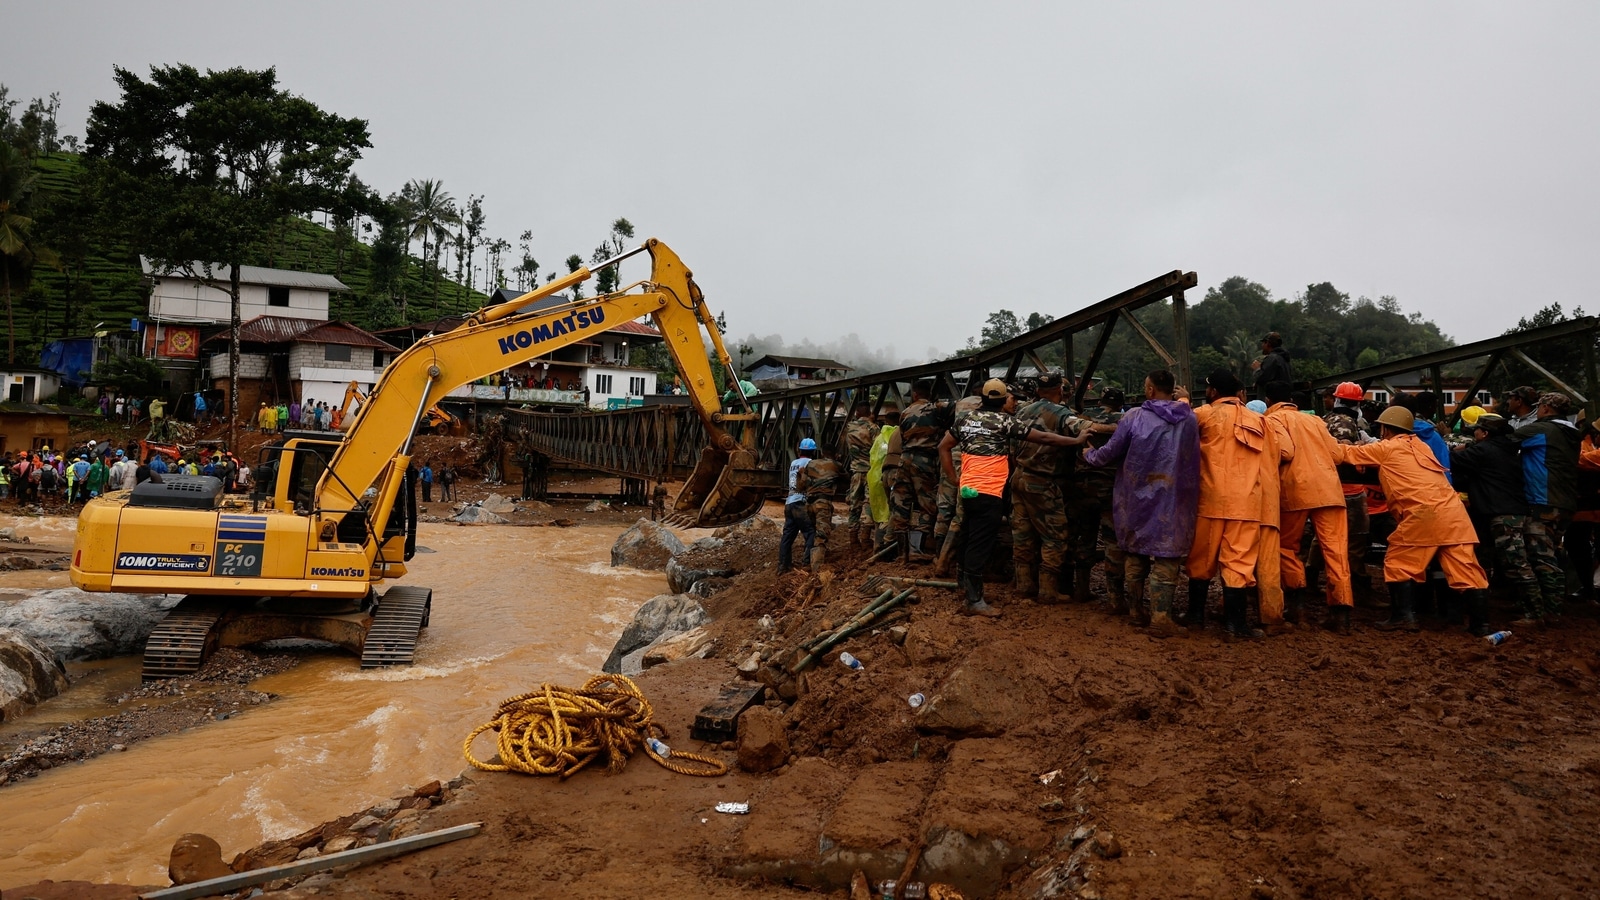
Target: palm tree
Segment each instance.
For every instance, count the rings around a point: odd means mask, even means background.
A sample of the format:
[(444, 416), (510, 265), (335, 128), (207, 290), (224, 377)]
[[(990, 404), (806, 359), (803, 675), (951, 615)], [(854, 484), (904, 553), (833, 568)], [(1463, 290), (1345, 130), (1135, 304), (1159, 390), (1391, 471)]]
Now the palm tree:
[(25, 284), (35, 264), (58, 265), (56, 253), (37, 243), (32, 234), (33, 219), (23, 214), (21, 209), (33, 188), (35, 181), (30, 159), (8, 144), (0, 144), (0, 291), (3, 295), (8, 328), (8, 365), (15, 365), (15, 330), (12, 299), (13, 273), (20, 284)]
[[(422, 257), (426, 277), (428, 261), (432, 260), (436, 278), (438, 274), (437, 256), (440, 247), (449, 234), (448, 226), (461, 223), (461, 219), (453, 199), (442, 187), (442, 183), (431, 179), (425, 179), (420, 181), (413, 180), (406, 184), (401, 193), (410, 201), (410, 223), (409, 240), (421, 239), (423, 243)], [(437, 283), (433, 294), (437, 302)], [(430, 257), (430, 244), (434, 254)]]
[(1237, 373), (1247, 381), (1251, 363), (1259, 355), (1259, 345), (1248, 332), (1238, 331), (1225, 341), (1222, 351)]

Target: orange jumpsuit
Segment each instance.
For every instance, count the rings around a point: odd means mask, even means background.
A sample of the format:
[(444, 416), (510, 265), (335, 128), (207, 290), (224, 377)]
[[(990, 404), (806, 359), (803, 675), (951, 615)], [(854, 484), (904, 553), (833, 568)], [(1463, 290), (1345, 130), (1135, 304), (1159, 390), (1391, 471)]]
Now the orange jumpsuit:
[(1413, 434), (1406, 434), (1363, 445), (1338, 445), (1336, 461), (1357, 465), (1377, 465), (1380, 484), (1396, 523), (1385, 558), (1384, 575), (1386, 582), (1424, 581), (1427, 565), (1436, 555), (1450, 587), (1455, 590), (1486, 589), (1489, 583), (1473, 551), (1478, 539), (1461, 499), (1446, 479), (1443, 468), (1428, 446)]
[[(1191, 579), (1210, 580), (1221, 570), (1225, 587), (1242, 588), (1256, 585), (1263, 524), (1277, 536), (1277, 466), (1281, 452), (1273, 431), (1263, 417), (1245, 408), (1236, 398), (1228, 397), (1196, 409), (1201, 447), (1200, 488), (1196, 534), (1185, 566)], [(1262, 622), (1281, 621), (1281, 587), (1277, 595), (1277, 617), (1269, 618), (1270, 598), (1263, 596)], [(1272, 584), (1277, 584), (1277, 548), (1271, 547), (1273, 559), (1261, 574)]]
[(1303, 562), (1298, 556), (1305, 527), (1309, 518), (1324, 556), (1327, 579), (1327, 601), (1330, 606), (1353, 606), (1352, 582), (1348, 556), (1348, 521), (1343, 490), (1336, 469), (1338, 443), (1320, 418), (1302, 413), (1293, 403), (1279, 403), (1268, 409), (1267, 419), (1282, 426), (1293, 446), (1292, 459), (1281, 469), (1280, 504), (1281, 567), (1284, 586), (1296, 589), (1306, 587), (1306, 574)]

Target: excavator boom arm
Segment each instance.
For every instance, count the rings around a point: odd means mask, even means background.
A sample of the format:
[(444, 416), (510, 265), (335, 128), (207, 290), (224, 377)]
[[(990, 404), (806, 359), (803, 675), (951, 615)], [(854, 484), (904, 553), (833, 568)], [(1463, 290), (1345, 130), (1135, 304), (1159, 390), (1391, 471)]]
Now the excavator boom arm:
[(687, 385), (689, 395), (712, 441), (708, 452), (727, 454), (737, 449), (737, 443), (720, 427), (721, 407), (701, 331), (709, 332), (720, 359), (728, 365), (727, 354), (693, 277), (674, 252), (653, 238), (644, 244), (652, 256), (652, 273), (642, 292), (612, 294), (530, 312), (524, 308), (592, 275), (586, 267), (511, 301), (481, 310), (453, 331), (422, 339), (388, 365), (318, 486), (316, 505), (326, 520), (335, 521), (363, 502), (378, 522), (387, 518), (388, 509), (379, 509), (380, 481), (398, 456), (406, 453), (421, 414), (458, 386), (533, 359), (645, 315), (652, 316)]

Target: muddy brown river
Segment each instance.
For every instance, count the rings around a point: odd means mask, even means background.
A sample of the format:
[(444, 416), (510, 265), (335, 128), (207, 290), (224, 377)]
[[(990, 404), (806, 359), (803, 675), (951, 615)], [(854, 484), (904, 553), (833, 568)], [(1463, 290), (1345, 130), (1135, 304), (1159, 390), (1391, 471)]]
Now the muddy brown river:
[[(174, 839), (184, 832), (205, 832), (220, 842), (226, 857), (266, 839), (286, 836), (434, 779), (449, 779), (463, 769), (462, 740), (506, 698), (547, 682), (576, 685), (596, 672), (640, 602), (666, 590), (664, 574), (609, 567), (609, 550), (621, 528), (614, 526), (559, 528), (469, 527), (423, 524), (418, 543), (436, 552), (417, 554), (404, 583), (434, 588), (432, 621), (419, 642), (416, 664), (404, 669), (361, 671), (352, 655), (315, 652), (290, 672), (257, 680), (251, 688), (281, 695), (277, 701), (184, 733), (160, 737), (0, 789), (0, 887), (54, 878), (166, 884), (166, 858)], [(67, 694), (43, 705), (15, 728), (115, 712), (104, 697), (138, 686), (136, 659), (76, 665), (80, 678)], [(65, 573), (25, 572), (0, 577), (0, 588), (59, 587)], [(35, 541), (70, 541), (70, 527), (36, 525)]]

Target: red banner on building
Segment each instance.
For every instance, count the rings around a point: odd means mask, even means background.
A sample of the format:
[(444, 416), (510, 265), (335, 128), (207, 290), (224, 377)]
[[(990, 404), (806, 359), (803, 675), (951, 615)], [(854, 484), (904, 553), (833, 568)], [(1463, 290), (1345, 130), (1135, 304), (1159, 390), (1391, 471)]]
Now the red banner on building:
[(196, 359), (198, 354), (198, 328), (167, 325), (157, 351), (158, 356), (173, 358)]

